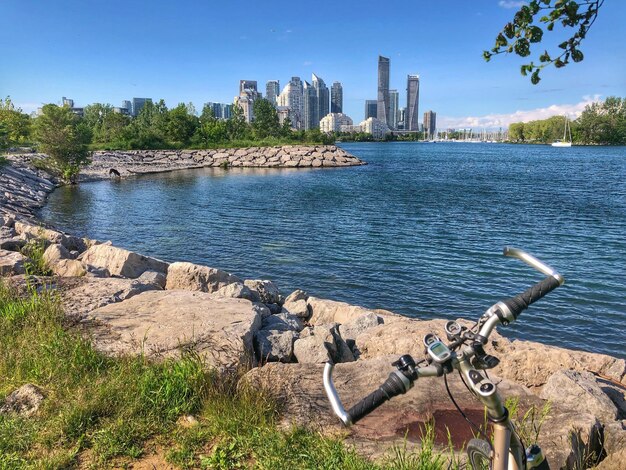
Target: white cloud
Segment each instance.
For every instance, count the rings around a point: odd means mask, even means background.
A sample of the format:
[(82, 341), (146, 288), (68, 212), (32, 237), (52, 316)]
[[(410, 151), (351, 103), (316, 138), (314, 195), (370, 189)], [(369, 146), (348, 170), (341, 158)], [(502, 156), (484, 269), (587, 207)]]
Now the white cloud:
[(305, 66), (310, 66), (314, 63), (311, 61), (304, 61), (303, 64)]
[(490, 114), (483, 116), (451, 117), (447, 116), (437, 116), (437, 128), (454, 128), (458, 129), (469, 128), (475, 129), (482, 128), (490, 129), (497, 128), (507, 128), (509, 124), (516, 122), (526, 122), (536, 120), (545, 119), (557, 115), (566, 115), (571, 119), (578, 118), (586, 106), (594, 102), (600, 101), (601, 95), (597, 94), (592, 96), (583, 96), (582, 101), (574, 104), (554, 104), (547, 107), (528, 110), (519, 110), (509, 114)]
[(500, 0), (498, 4), (501, 7), (507, 9), (520, 8), (521, 6), (528, 5), (528, 2), (524, 1), (514, 0)]

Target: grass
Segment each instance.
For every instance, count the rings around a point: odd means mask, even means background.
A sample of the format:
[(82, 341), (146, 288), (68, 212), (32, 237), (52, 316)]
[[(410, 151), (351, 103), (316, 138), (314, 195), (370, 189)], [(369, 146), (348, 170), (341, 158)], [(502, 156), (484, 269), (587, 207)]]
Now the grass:
[(44, 259), (44, 255), (46, 248), (46, 241), (41, 237), (40, 237), (29, 240), (21, 250), (21, 253), (28, 258), (24, 266), (27, 275), (49, 276), (52, 272)]
[[(0, 279), (0, 400), (25, 383), (32, 383), (44, 390), (46, 398), (35, 416), (26, 419), (15, 415), (0, 415), (0, 469), (43, 468), (96, 468), (123, 467), (142, 457), (151, 445), (163, 449), (163, 459), (180, 468), (253, 468), (422, 469), (447, 468), (433, 450), (432, 436), (424, 439), (423, 450), (415, 453), (399, 450), (380, 462), (371, 462), (343, 444), (341, 439), (295, 427), (285, 431), (277, 425), (278, 410), (276, 402), (261, 390), (254, 390), (239, 386), (236, 376), (221, 376), (207, 369), (201, 358), (193, 355), (157, 363), (149, 361), (144, 357), (106, 357), (94, 349), (90, 342), (67, 327), (55, 293), (30, 291), (20, 296)], [(196, 416), (197, 424), (189, 427), (180, 418), (188, 415)]]

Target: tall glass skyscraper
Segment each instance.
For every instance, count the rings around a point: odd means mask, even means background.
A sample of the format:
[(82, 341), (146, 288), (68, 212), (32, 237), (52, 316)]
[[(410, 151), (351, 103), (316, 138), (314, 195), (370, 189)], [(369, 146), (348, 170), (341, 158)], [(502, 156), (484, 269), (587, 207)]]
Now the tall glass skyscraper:
[(399, 98), (399, 94), (397, 90), (389, 90), (390, 104), (390, 126), (389, 124), (390, 129), (395, 130), (397, 129), (398, 116)]
[(315, 89), (318, 103), (317, 104), (317, 114), (314, 119), (315, 121), (315, 127), (319, 127), (319, 121), (329, 113), (329, 90), (324, 81), (319, 77), (312, 73), (312, 85)]
[(304, 129), (307, 130), (313, 129), (319, 127), (319, 103), (316, 88), (304, 80), (303, 89), (303, 119)]
[(378, 62), (378, 84), (377, 107), (377, 118), (385, 123), (391, 128), (390, 117), (390, 103), (389, 90), (390, 68), (390, 59), (379, 55)]
[(365, 105), (365, 114), (364, 119), (366, 120), (371, 117), (377, 118), (377, 100), (366, 100)]
[(407, 75), (407, 104), (405, 118), (405, 130), (412, 131), (418, 131), (419, 129), (418, 119), (419, 115), (418, 113), (419, 101), (419, 75)]
[(271, 80), (266, 83), (266, 99), (276, 106), (277, 103), (277, 98), (280, 93), (279, 80)]
[(330, 113), (343, 113), (343, 93), (342, 84), (339, 82), (333, 82), (331, 89), (331, 108)]

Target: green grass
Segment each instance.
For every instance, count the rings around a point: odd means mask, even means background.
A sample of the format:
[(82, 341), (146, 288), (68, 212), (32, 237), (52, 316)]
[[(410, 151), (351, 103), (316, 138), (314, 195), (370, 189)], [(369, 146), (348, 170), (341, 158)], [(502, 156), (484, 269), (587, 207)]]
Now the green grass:
[(28, 275), (48, 276), (52, 273), (44, 259), (44, 255), (46, 248), (46, 243), (44, 239), (40, 237), (41, 238), (32, 239), (27, 242), (25, 246), (21, 249), (21, 253), (29, 259), (25, 263), (25, 270)]
[[(109, 358), (96, 351), (91, 343), (67, 327), (56, 296), (49, 292), (37, 293), (32, 289), (21, 297), (0, 280), (0, 401), (13, 390), (26, 383), (34, 383), (45, 391), (46, 398), (37, 414), (29, 419), (13, 415), (0, 415), (0, 469), (41, 468), (72, 468), (85, 464), (94, 468), (122, 467), (145, 455), (148, 447), (157, 446), (167, 461), (180, 468), (251, 468), (424, 469), (447, 468), (433, 451), (432, 437), (424, 439), (423, 452), (397, 452), (377, 463), (371, 462), (343, 444), (341, 439), (298, 428), (284, 430), (278, 427), (278, 405), (265, 392), (240, 386), (235, 375), (220, 376), (208, 369), (199, 357), (192, 355), (156, 363), (141, 357)], [(194, 415), (199, 422), (192, 426), (181, 425), (181, 416)]]

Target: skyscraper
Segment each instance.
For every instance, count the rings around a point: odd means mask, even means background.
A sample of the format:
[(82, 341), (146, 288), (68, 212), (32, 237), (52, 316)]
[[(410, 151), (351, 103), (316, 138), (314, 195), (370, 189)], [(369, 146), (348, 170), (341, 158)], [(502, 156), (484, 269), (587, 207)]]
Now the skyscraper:
[(404, 129), (410, 131), (418, 131), (419, 129), (418, 119), (419, 115), (418, 113), (419, 101), (419, 75), (407, 75), (407, 103)]
[(428, 139), (432, 139), (436, 137), (436, 113), (432, 111), (428, 111), (424, 113), (423, 123), (424, 127), (424, 131)]
[(331, 108), (330, 113), (343, 113), (343, 93), (342, 84), (339, 82), (333, 82), (331, 89)]
[(392, 131), (397, 129), (398, 116), (399, 98), (399, 94), (397, 90), (389, 90), (390, 106), (390, 124), (389, 126)]
[(317, 113), (314, 119), (315, 121), (315, 128), (319, 127), (319, 121), (325, 116), (329, 113), (329, 90), (324, 81), (319, 77), (312, 73), (312, 86), (314, 87), (317, 99)]
[(266, 99), (276, 106), (277, 103), (277, 98), (280, 93), (280, 88), (278, 80), (271, 80), (266, 83)]
[(283, 89), (277, 99), (278, 106), (289, 108), (289, 118), (293, 128), (300, 129), (304, 128), (303, 117), (303, 84), (299, 77), (292, 77), (290, 81)]
[(252, 122), (254, 118), (253, 108), (254, 102), (263, 96), (257, 91), (257, 82), (252, 80), (240, 80), (239, 92), (239, 96), (235, 97), (235, 103), (241, 107), (245, 118), (248, 123)]
[(136, 117), (137, 116), (138, 116), (141, 110), (145, 105), (147, 102), (151, 102), (153, 101), (149, 98), (133, 98), (132, 101), (132, 115)]
[(366, 100), (365, 105), (365, 120), (371, 117), (372, 117), (376, 118), (377, 114), (377, 108), (378, 104), (377, 100)]
[(73, 108), (74, 106), (74, 100), (69, 98), (63, 97), (62, 98), (62, 106), (70, 108)]
[(303, 87), (303, 111), (302, 115), (303, 119), (303, 128), (306, 130), (317, 128), (319, 124), (319, 106), (316, 88), (304, 80)]
[(128, 100), (124, 100), (123, 99), (121, 108), (127, 110), (127, 114), (130, 115), (132, 115), (132, 105), (130, 101)]
[(398, 111), (398, 129), (404, 130), (406, 127), (405, 122), (406, 124), (406, 108), (404, 107), (400, 107)]
[(377, 118), (390, 126), (390, 104), (389, 89), (390, 67), (390, 59), (379, 55), (378, 62), (378, 84), (377, 107)]

